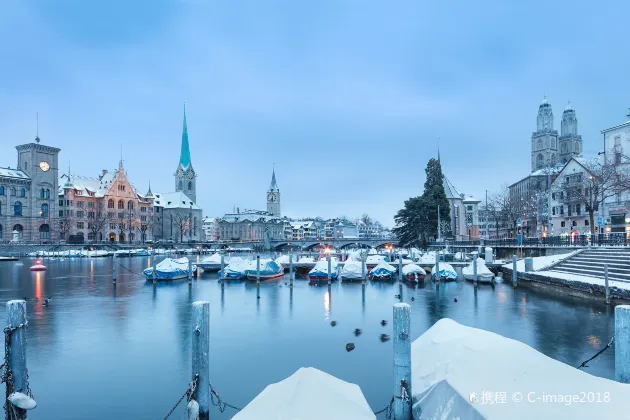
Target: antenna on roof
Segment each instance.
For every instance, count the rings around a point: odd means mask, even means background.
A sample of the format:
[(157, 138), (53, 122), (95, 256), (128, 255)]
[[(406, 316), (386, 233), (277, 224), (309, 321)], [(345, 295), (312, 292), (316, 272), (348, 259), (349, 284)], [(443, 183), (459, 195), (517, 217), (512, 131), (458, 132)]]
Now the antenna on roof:
[(38, 112), (36, 114), (36, 136), (35, 140), (38, 144), (40, 141), (40, 139), (38, 135), (39, 131), (39, 127)]

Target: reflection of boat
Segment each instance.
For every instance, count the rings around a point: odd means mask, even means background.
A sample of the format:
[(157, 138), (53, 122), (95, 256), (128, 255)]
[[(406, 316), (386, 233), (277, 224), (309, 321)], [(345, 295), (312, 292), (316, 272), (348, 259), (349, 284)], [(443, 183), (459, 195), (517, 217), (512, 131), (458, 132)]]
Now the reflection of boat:
[[(315, 265), (313, 269), (311, 269), (308, 275), (310, 285), (320, 282), (328, 282), (328, 261), (324, 260), (319, 260)], [(330, 263), (331, 267), (330, 277), (331, 281), (336, 281), (339, 273), (339, 266), (336, 260), (331, 259)]]
[[(183, 258), (177, 259), (166, 258), (155, 266), (155, 280), (174, 280), (188, 278), (188, 266), (189, 262), (188, 258), (184, 257)], [(153, 279), (153, 268), (148, 268), (143, 271), (148, 281)], [(196, 265), (192, 263), (192, 272), (196, 272)]]
[(443, 262), (439, 262), (439, 278), (436, 278), (435, 265), (431, 270), (431, 274), (433, 279), (450, 281), (457, 280), (458, 276), (456, 272), (450, 264)]
[(380, 263), (370, 271), (370, 276), (372, 280), (393, 280), (397, 269), (393, 266), (385, 262)]
[[(477, 258), (477, 282), (489, 283), (493, 281), (494, 275), (487, 267), (484, 260), (480, 258)], [(474, 280), (474, 260), (470, 264), (462, 269), (462, 273), (465, 279), (472, 281)]]
[[(283, 276), (284, 272), (283, 266), (278, 264), (274, 261), (270, 259), (260, 259), (260, 266), (259, 277), (261, 281), (275, 278)], [(257, 265), (257, 261), (253, 260), (246, 271), (247, 278), (250, 280), (257, 280), (258, 276)]]
[(215, 253), (210, 256), (206, 257), (200, 261), (199, 266), (206, 272), (215, 272), (221, 270), (221, 256), (219, 253)]
[(363, 267), (362, 269), (363, 263), (362, 261), (355, 261), (347, 260), (344, 264), (340, 274), (341, 280), (361, 280), (363, 273), (367, 273), (367, 266), (364, 271)]
[(254, 266), (253, 269), (256, 270), (255, 264), (257, 263), (254, 261), (249, 261), (236, 257), (223, 270), (218, 272), (219, 278), (236, 279), (245, 279), (247, 276), (246, 271), (251, 268), (253, 262)]
[(418, 282), (420, 278), (426, 275), (426, 271), (418, 265), (414, 264), (408, 264), (403, 267), (402, 271), (403, 275), (403, 278), (407, 280), (412, 281)]

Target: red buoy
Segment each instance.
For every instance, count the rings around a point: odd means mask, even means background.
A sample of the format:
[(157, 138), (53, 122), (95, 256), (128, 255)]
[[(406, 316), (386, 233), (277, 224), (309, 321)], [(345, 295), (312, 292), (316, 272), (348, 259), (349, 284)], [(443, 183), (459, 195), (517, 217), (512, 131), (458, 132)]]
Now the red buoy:
[(30, 267), (30, 271), (46, 271), (47, 269), (47, 267), (42, 264), (40, 260), (36, 260), (34, 265)]

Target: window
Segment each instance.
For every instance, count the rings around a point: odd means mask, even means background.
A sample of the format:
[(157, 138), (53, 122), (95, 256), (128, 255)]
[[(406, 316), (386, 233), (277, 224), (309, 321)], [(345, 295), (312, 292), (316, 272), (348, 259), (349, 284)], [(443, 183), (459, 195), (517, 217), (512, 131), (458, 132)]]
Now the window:
[(543, 147), (543, 143), (542, 139), (539, 139), (538, 142), (538, 150), (541, 150)]
[(84, 222), (77, 222), (77, 229), (84, 229)]
[(40, 191), (40, 198), (44, 199), (45, 197), (45, 189), (42, 188)]
[(121, 219), (122, 219), (126, 216), (125, 215), (123, 212), (119, 212), (118, 214), (118, 218)]
[(614, 145), (616, 146), (620, 146), (621, 144), (621, 140), (620, 136), (615, 136), (614, 141)]
[(4, 186), (0, 186), (0, 195), (5, 195), (5, 188)]
[(572, 209), (573, 211), (573, 207), (572, 205), (568, 205), (567, 208), (568, 212), (568, 216), (571, 217), (573, 212)]
[(124, 209), (125, 207), (124, 202), (123, 200), (119, 200), (118, 203), (118, 209)]
[(129, 210), (133, 210), (134, 209), (134, 205), (133, 201), (129, 200), (131, 201), (128, 201), (127, 205), (127, 209)]
[(580, 215), (580, 212), (581, 208), (580, 204), (576, 204), (575, 209), (576, 215)]
[(564, 206), (560, 206), (559, 208), (560, 212), (560, 215), (564, 215)]
[(22, 205), (20, 201), (16, 201), (14, 204), (14, 216), (22, 216)]
[(616, 199), (616, 203), (620, 203), (621, 201), (621, 195), (620, 193), (616, 193), (615, 198)]
[(48, 217), (49, 215), (49, 207), (47, 203), (45, 203), (41, 205), (41, 212), (40, 210), (41, 217)]
[(615, 164), (621, 164), (621, 159), (622, 155), (621, 151), (615, 151)]
[(576, 142), (575, 145), (575, 151), (576, 153), (580, 153), (580, 143)]
[(147, 208), (143, 206), (140, 208), (141, 213), (142, 213), (146, 212)]
[(49, 226), (48, 224), (44, 224), (39, 227), (40, 239), (49, 239), (50, 237), (50, 231)]
[(552, 207), (552, 215), (555, 215), (556, 213), (556, 207)]
[(554, 199), (556, 198), (555, 193), (552, 193), (552, 200), (556, 200)]
[(188, 189), (189, 191), (192, 190), (192, 183), (190, 180), (188, 183)]
[(107, 217), (111, 219), (112, 218), (114, 217), (114, 212), (108, 212), (107, 215)]
[(16, 191), (15, 187), (11, 187), (11, 194), (9, 195), (14, 196), (16, 195)]
[(87, 207), (90, 208), (94, 208), (94, 202), (90, 201), (87, 203)]
[(109, 199), (108, 202), (108, 207), (109, 209), (113, 209), (114, 207), (114, 201), (113, 199)]
[(84, 211), (80, 211), (80, 210), (76, 212), (76, 216), (80, 218), (84, 217)]
[(95, 212), (91, 211), (87, 213), (87, 217), (90, 218), (94, 219), (95, 217)]
[(114, 223), (109, 223), (109, 227), (111, 230), (115, 230), (116, 228), (116, 224)]
[(142, 215), (141, 217), (141, 221), (145, 222), (147, 220), (147, 216), (146, 215)]
[(543, 168), (544, 163), (544, 159), (542, 154), (538, 154), (536, 161), (537, 170)]
[(589, 226), (590, 224), (590, 222), (587, 218), (584, 223), (585, 226)]
[(158, 207), (156, 207), (155, 210), (156, 213), (159, 213), (160, 212), (160, 208)]
[(58, 214), (59, 212), (59, 217), (63, 217), (63, 210), (59, 210), (59, 211)]
[(577, 226), (577, 221), (572, 221), (572, 226)]
[(20, 197), (24, 197), (26, 196), (25, 191), (24, 187), (23, 189), (22, 187), (20, 190)]
[(183, 184), (181, 180), (178, 183), (178, 191), (182, 190), (183, 188)]
[(561, 221), (561, 227), (565, 227), (565, 221)]
[(76, 203), (77, 207), (82, 208), (84, 207), (84, 202), (82, 201), (77, 201)]

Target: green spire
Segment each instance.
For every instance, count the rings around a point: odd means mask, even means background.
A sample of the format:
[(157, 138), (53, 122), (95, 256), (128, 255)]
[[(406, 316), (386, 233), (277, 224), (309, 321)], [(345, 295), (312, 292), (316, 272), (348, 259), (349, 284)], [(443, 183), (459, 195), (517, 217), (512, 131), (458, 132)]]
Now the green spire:
[(190, 166), (191, 162), (187, 128), (186, 114), (185, 103), (184, 108), (183, 129), (182, 136), (181, 151), (179, 163), (184, 169), (188, 168)]

